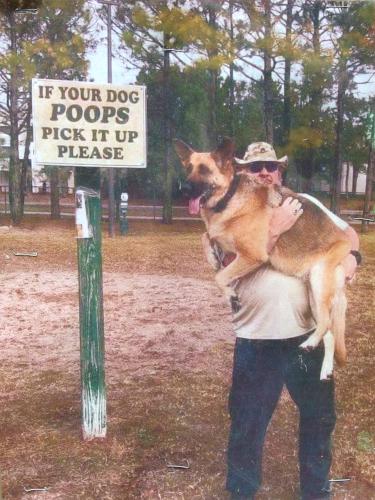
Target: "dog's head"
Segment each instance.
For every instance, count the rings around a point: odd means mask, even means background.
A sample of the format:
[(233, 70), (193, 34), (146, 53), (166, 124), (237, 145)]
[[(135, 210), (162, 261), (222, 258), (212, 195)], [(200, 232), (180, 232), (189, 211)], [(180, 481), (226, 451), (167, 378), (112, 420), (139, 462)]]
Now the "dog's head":
[(234, 173), (232, 162), (234, 157), (234, 144), (232, 140), (225, 137), (215, 151), (211, 152), (196, 152), (189, 146), (182, 141), (175, 139), (174, 144), (176, 152), (186, 172), (187, 177), (190, 201), (189, 207), (191, 213), (198, 213), (200, 206), (215, 204), (216, 200), (222, 196), (228, 188), (233, 177)]

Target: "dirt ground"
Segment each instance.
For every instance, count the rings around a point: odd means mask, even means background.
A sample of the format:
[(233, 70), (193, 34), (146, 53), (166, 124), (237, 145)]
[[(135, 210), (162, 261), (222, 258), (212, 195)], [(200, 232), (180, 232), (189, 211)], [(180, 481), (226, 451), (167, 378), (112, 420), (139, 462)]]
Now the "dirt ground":
[[(200, 245), (201, 224), (193, 222), (174, 224), (170, 227), (150, 222), (133, 222), (129, 236), (110, 239), (103, 233), (103, 270), (108, 416), (108, 434), (105, 440), (82, 442), (80, 428), (78, 285), (74, 221), (48, 221), (36, 218), (27, 218), (20, 228), (0, 228), (0, 402), (0, 474), (4, 499), (127, 499), (198, 500), (225, 499), (225, 452), (228, 429), (227, 396), (230, 382), (233, 344), (229, 309), (213, 281), (213, 275), (204, 261)], [(374, 311), (375, 232), (361, 237), (366, 261), (358, 273), (356, 284), (349, 289), (348, 347), (350, 359), (348, 366), (336, 372), (338, 424), (336, 429), (332, 478), (350, 480), (334, 483), (334, 499), (375, 499), (374, 350)], [(294, 500), (298, 498), (297, 439), (298, 424), (296, 410), (285, 392), (270, 426), (265, 449), (263, 486), (257, 497), (261, 500)], [(37, 251), (37, 257), (14, 256), (14, 252)], [(3, 218), (0, 226), (10, 222)]]

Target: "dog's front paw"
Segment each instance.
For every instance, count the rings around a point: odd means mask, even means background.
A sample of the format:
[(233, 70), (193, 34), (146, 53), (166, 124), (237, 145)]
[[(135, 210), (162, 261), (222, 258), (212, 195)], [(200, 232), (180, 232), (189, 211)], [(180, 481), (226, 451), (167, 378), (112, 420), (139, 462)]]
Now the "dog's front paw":
[(202, 241), (204, 253), (209, 264), (215, 271), (219, 270), (221, 266), (221, 261), (219, 257), (219, 249), (216, 244), (211, 241), (207, 233), (202, 234)]
[(241, 307), (241, 303), (237, 295), (232, 295), (230, 298), (230, 302), (233, 314), (234, 313), (240, 312), (239, 311)]

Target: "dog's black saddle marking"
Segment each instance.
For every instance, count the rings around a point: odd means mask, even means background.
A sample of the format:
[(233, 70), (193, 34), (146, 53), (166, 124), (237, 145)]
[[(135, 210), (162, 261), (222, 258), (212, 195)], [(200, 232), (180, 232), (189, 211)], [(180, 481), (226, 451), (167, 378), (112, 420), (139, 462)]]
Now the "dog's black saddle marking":
[(239, 183), (241, 179), (240, 175), (234, 175), (233, 179), (226, 194), (223, 196), (213, 208), (212, 210), (216, 213), (222, 212), (227, 206), (231, 198), (232, 198), (236, 191), (238, 187)]

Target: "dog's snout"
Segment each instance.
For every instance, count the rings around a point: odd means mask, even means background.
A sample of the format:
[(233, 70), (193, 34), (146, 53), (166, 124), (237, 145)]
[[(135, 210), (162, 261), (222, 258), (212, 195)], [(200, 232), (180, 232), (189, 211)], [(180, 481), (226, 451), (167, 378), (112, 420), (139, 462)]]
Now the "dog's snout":
[(191, 183), (187, 181), (181, 183), (181, 188), (180, 186), (181, 193), (185, 196), (189, 197), (191, 196), (193, 191), (193, 187), (192, 183)]

